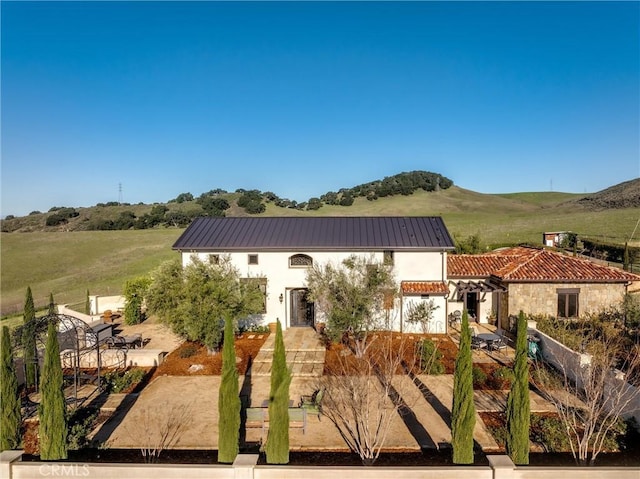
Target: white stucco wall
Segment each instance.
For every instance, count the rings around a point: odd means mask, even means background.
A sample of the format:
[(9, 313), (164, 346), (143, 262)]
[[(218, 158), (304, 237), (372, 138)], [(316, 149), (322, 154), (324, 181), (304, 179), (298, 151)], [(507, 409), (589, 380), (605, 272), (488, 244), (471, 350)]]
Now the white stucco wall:
[[(445, 295), (436, 295), (425, 296), (414, 295), (403, 297), (402, 312), (403, 319), (402, 330), (404, 332), (439, 334), (445, 334), (447, 331), (447, 323), (446, 319), (447, 303)], [(429, 302), (433, 300), (434, 309), (432, 319), (426, 325), (426, 331), (424, 331), (422, 325), (413, 323), (406, 322), (407, 314), (410, 309), (412, 304), (417, 305), (423, 302)], [(401, 330), (399, 321), (394, 326), (394, 330)]]
[[(489, 318), (496, 313), (498, 305), (498, 297), (497, 293), (480, 293), (479, 296), (477, 322), (485, 324), (490, 323)], [(455, 284), (459, 280), (453, 280), (448, 283), (449, 289), (448, 313), (452, 313), (456, 311), (463, 312), (464, 306), (463, 301), (456, 301), (456, 296), (454, 293), (456, 288)], [(485, 278), (477, 278), (475, 279), (465, 279), (461, 281), (485, 282)]]
[[(260, 251), (232, 252), (232, 253), (211, 251), (206, 253), (182, 252), (182, 263), (185, 267), (194, 256), (204, 261), (208, 261), (210, 254), (228, 258), (242, 277), (252, 277), (267, 278), (267, 301), (266, 314), (262, 315), (262, 324), (273, 322), (279, 319), (286, 330), (290, 324), (290, 291), (294, 289), (306, 287), (306, 267), (289, 267), (289, 258), (296, 253), (310, 256), (316, 265), (331, 262), (337, 265), (354, 253), (353, 251), (311, 252), (305, 251), (280, 252)], [(397, 285), (402, 281), (444, 281), (446, 273), (446, 252), (402, 252), (394, 251), (394, 272)], [(356, 254), (383, 262), (383, 251), (377, 252), (361, 252)], [(446, 304), (436, 310), (436, 315), (441, 322), (446, 322)], [(396, 303), (398, 311), (394, 311), (392, 321), (396, 330), (400, 330), (400, 322), (394, 318), (399, 316), (399, 302)], [(258, 264), (252, 265), (248, 264), (248, 257), (252, 254), (258, 255)], [(316, 319), (322, 313), (316, 310)], [(283, 301), (279, 302), (282, 294)]]

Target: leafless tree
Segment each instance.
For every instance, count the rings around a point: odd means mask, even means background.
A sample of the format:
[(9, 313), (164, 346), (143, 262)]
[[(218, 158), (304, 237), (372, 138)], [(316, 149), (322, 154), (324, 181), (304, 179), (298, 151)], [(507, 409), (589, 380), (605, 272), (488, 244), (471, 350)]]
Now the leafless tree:
[(145, 463), (157, 463), (163, 450), (171, 448), (177, 444), (183, 432), (189, 428), (192, 422), (192, 409), (191, 404), (182, 404), (171, 407), (168, 411), (161, 408), (147, 408), (143, 409), (139, 418), (135, 422), (135, 430), (126, 427), (126, 433), (138, 443)]
[[(558, 347), (547, 353), (549, 363), (537, 363), (534, 380), (544, 397), (555, 405), (568, 434), (572, 453), (576, 461), (581, 464), (593, 464), (598, 454), (604, 450), (607, 438), (621, 418), (627, 418), (639, 410), (637, 405), (640, 400), (640, 386), (638, 382), (640, 371), (640, 351), (638, 346), (625, 343), (623, 334), (609, 327), (596, 332), (592, 329), (583, 331), (583, 343), (584, 353), (577, 353), (567, 348)], [(557, 337), (561, 340), (561, 332)]]
[(349, 349), (342, 350), (347, 353), (339, 356), (339, 365), (321, 378), (319, 386), (325, 390), (322, 406), (322, 413), (332, 421), (351, 450), (359, 455), (364, 465), (374, 464), (386, 442), (393, 417), (409, 412), (412, 405), (407, 402), (409, 397), (416, 397), (408, 388), (415, 388), (412, 382), (405, 377), (407, 369), (412, 369), (415, 363), (414, 343), (404, 340), (394, 340), (391, 334), (378, 334), (364, 355), (359, 358), (352, 354)]

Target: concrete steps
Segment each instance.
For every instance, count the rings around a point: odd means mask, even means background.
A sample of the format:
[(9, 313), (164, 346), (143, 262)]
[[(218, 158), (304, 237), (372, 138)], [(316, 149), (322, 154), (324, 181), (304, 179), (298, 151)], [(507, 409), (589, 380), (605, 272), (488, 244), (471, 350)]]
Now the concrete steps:
[[(322, 375), (324, 368), (324, 362), (326, 350), (314, 329), (307, 327), (290, 328), (283, 332), (287, 364), (292, 372), (292, 376), (307, 377), (318, 377)], [(251, 374), (255, 376), (270, 376), (271, 367), (275, 345), (275, 334), (271, 334), (252, 363)]]

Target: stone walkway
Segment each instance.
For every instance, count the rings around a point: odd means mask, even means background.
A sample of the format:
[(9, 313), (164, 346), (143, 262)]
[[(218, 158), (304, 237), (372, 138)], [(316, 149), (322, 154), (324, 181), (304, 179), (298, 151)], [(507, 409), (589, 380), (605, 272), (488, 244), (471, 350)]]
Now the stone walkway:
[[(293, 377), (319, 377), (323, 374), (326, 349), (313, 328), (307, 327), (292, 327), (283, 332), (287, 364), (291, 369)], [(269, 376), (272, 362), (275, 343), (275, 334), (270, 334), (260, 351), (254, 360), (251, 369), (251, 376)]]

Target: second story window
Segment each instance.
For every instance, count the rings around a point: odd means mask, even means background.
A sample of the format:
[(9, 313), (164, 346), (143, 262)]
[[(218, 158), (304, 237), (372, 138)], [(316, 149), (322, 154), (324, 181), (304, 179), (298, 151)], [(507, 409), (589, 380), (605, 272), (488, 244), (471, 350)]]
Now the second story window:
[(310, 256), (302, 254), (296, 254), (289, 257), (289, 267), (309, 267), (313, 266), (313, 260)]
[(248, 257), (248, 264), (251, 265), (257, 265), (258, 263), (258, 255), (256, 254), (249, 254)]
[(384, 250), (383, 253), (383, 264), (393, 266), (394, 264), (394, 252), (391, 250)]

